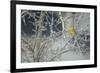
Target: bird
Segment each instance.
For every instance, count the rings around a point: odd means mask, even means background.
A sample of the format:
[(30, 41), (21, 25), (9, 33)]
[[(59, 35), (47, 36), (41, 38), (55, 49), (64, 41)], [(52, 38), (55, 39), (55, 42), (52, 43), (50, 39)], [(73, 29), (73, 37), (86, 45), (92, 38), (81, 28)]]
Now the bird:
[(71, 36), (75, 36), (77, 34), (73, 24), (71, 25), (70, 26), (68, 30), (68, 34)]

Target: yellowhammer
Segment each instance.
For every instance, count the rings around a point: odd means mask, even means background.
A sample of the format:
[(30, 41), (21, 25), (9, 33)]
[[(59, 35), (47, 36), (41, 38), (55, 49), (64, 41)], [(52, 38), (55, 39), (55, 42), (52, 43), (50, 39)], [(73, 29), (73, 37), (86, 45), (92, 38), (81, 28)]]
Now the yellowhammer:
[(75, 36), (76, 35), (76, 31), (75, 30), (74, 25), (71, 25), (68, 30), (68, 34), (72, 36)]

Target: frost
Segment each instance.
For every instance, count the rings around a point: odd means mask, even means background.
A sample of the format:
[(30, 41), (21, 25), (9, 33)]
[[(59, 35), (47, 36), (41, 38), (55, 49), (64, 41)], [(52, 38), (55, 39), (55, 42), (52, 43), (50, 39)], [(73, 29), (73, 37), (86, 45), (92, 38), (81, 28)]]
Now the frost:
[(26, 10), (21, 10), (21, 62), (42, 62), (59, 61), (76, 60), (81, 60), (90, 59), (90, 15), (89, 13), (65, 12), (48, 11), (44, 11)]

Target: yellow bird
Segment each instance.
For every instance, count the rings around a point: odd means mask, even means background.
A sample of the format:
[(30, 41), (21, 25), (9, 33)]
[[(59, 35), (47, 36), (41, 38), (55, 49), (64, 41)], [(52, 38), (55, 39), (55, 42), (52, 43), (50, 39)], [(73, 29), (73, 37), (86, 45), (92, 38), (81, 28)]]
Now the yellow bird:
[(75, 30), (74, 25), (71, 25), (68, 30), (68, 34), (71, 36), (75, 36), (77, 34)]

